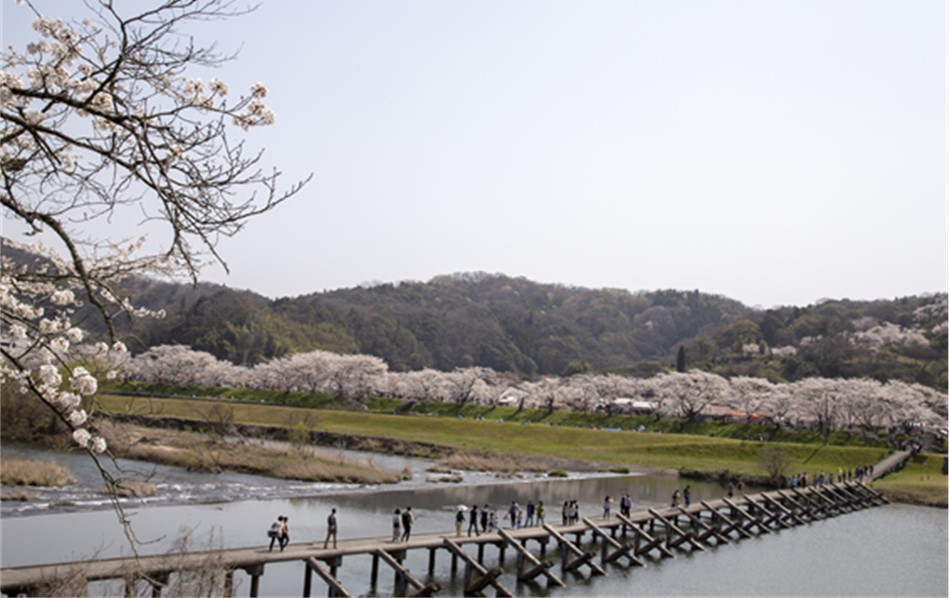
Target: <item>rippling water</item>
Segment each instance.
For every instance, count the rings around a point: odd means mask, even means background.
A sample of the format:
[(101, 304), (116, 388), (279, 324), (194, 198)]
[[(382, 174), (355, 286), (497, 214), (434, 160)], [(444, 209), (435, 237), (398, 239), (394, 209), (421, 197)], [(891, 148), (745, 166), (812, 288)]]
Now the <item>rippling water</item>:
[[(143, 476), (157, 488), (152, 497), (122, 499), (122, 505), (129, 507), (228, 502), (253, 497), (259, 499), (275, 499), (312, 496), (343, 492), (373, 492), (378, 487), (355, 484), (316, 483), (277, 479), (264, 476), (228, 473), (215, 474), (192, 472), (179, 467), (165, 466), (139, 461), (120, 459), (115, 464), (104, 462), (114, 476), (139, 479)], [(103, 485), (99, 472), (89, 457), (83, 454), (54, 452), (15, 446), (4, 446), (3, 454), (56, 462), (68, 468), (77, 480), (76, 484), (60, 488), (29, 488), (24, 491), (32, 497), (25, 501), (3, 500), (0, 516), (9, 517), (47, 513), (75, 512), (112, 507), (110, 500), (102, 491)], [(413, 473), (412, 478), (393, 487), (414, 488), (427, 486), (426, 479), (432, 475), (425, 471), (433, 462), (429, 460), (340, 450), (333, 453), (345, 458), (369, 461), (381, 468), (397, 472), (407, 468)], [(465, 483), (497, 483), (505, 481), (486, 473), (467, 473)], [(4, 495), (14, 495), (23, 492), (21, 488), (4, 487)]]
[[(501, 581), (520, 595), (557, 596), (947, 596), (947, 510), (890, 504), (698, 552), (681, 552), (673, 559), (650, 561), (642, 568), (608, 566), (608, 577), (567, 574), (568, 588), (516, 584), (511, 557)], [(277, 513), (290, 516), (293, 543), (323, 540), (325, 517), (331, 507), (339, 509), (341, 538), (387, 536), (392, 508), (411, 505), (417, 516), (416, 532), (449, 532), (455, 504), (506, 504), (511, 501), (544, 500), (551, 514), (566, 497), (579, 499), (582, 515), (599, 514), (602, 496), (631, 492), (635, 509), (664, 505), (673, 489), (684, 481), (662, 476), (624, 476), (546, 481), (503, 482), (488, 476), (471, 478), (472, 485), (433, 487), (425, 485), (425, 460), (416, 460), (410, 466), (420, 473), (412, 484), (399, 487), (360, 488), (292, 483), (255, 476), (209, 476), (160, 467), (165, 505), (128, 504), (128, 511), (139, 539), (153, 542), (142, 547), (145, 553), (166, 552), (182, 529), (189, 529), (198, 542), (214, 535), (214, 546), (239, 547), (265, 544), (264, 530)], [(0, 527), (0, 562), (4, 566), (124, 554), (128, 552), (111, 509), (89, 510), (101, 497), (89, 496), (68, 509), (10, 507), (5, 500)], [(301, 595), (303, 568), (298, 564), (268, 565), (260, 584), (262, 596)], [(368, 593), (369, 557), (348, 558), (339, 572), (342, 583), (355, 594)], [(453, 577), (445, 553), (439, 552), (436, 577), (446, 588), (442, 595), (460, 595), (461, 571)], [(406, 563), (421, 578), (427, 570), (428, 551), (410, 552)], [(691, 483), (696, 500), (719, 497), (723, 491), (717, 485)], [(392, 576), (380, 574), (379, 596), (392, 593)], [(250, 579), (240, 574), (237, 595), (246, 594)], [(496, 550), (486, 550), (487, 566), (495, 566)], [(316, 577), (314, 595), (322, 595), (326, 589)], [(392, 457), (394, 469), (401, 469), (408, 460)], [(98, 587), (101, 592), (120, 593), (121, 588)]]

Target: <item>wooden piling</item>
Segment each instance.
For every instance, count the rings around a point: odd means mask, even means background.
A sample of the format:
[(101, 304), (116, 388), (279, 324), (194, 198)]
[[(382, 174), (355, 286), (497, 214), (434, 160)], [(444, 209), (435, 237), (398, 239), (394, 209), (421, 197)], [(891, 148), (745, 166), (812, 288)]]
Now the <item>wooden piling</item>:
[[(309, 557), (306, 561), (307, 566), (319, 575), (329, 586), (328, 595), (333, 598), (339, 597), (344, 598), (352, 598), (353, 595), (341, 584), (331, 572), (326, 570), (314, 557)], [(257, 596), (256, 592), (252, 592), (252, 596)]]
[[(643, 561), (633, 554), (634, 547), (629, 545), (623, 545), (614, 538), (612, 534), (608, 534), (591, 520), (585, 517), (582, 521), (591, 529), (595, 536), (602, 538), (601, 553), (601, 564), (605, 565), (609, 562), (614, 562), (625, 556), (632, 565), (644, 566)], [(611, 529), (613, 532), (616, 528)]]
[[(564, 582), (548, 570), (554, 565), (553, 561), (541, 561), (534, 556), (524, 545), (519, 543), (507, 532), (499, 529), (498, 533), (507, 543), (515, 548), (520, 554), (518, 572), (518, 577), (519, 581), (531, 581), (539, 575), (543, 575), (552, 583), (559, 586), (565, 586)], [(525, 571), (525, 563), (530, 563), (532, 568)]]
[(501, 569), (495, 568), (488, 570), (471, 557), (457, 544), (448, 538), (444, 538), (443, 543), (448, 550), (466, 562), (466, 571), (464, 582), (466, 594), (479, 592), (489, 585), (495, 588), (498, 595), (514, 598), (514, 594), (498, 581), (497, 577), (501, 574)]
[(571, 542), (559, 532), (545, 523), (542, 527), (553, 537), (560, 543), (562, 554), (562, 573), (575, 570), (584, 565), (589, 566), (593, 573), (606, 576), (608, 572), (592, 561), (595, 553), (582, 551), (578, 546)]

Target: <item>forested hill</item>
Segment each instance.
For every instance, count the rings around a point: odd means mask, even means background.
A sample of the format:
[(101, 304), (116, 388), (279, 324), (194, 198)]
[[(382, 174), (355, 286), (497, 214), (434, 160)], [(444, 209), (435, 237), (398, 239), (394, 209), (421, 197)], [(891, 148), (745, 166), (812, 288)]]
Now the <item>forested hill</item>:
[(595, 290), (534, 282), (521, 278), (475, 273), (436, 277), (432, 281), (385, 284), (272, 300), (248, 291), (237, 291), (215, 285), (179, 286), (139, 280), (129, 286), (134, 301), (169, 312), (165, 320), (136, 322), (131, 348), (137, 351), (156, 344), (180, 343), (247, 366), (284, 354), (318, 349), (380, 356), (395, 370), (480, 366), (523, 375), (568, 374), (580, 371), (613, 371), (646, 375), (674, 366), (681, 346), (686, 365), (730, 375), (753, 375), (789, 381), (810, 376), (896, 378), (947, 390), (947, 294), (865, 302), (838, 299), (810, 306), (755, 310), (729, 298), (693, 291), (666, 290), (634, 293), (611, 289)]
[[(374, 355), (384, 359), (395, 372), (431, 368), (447, 371), (461, 367), (480, 366), (524, 376), (565, 375), (586, 371), (626, 373), (645, 376), (673, 367), (697, 368), (726, 375), (749, 375), (787, 382), (809, 377), (865, 377), (918, 382), (947, 392), (947, 293), (870, 301), (828, 300), (809, 306), (755, 310), (727, 297), (694, 291), (665, 290), (633, 293), (615, 289), (590, 289), (539, 283), (498, 274), (470, 273), (441, 276), (428, 281), (382, 284), (272, 300), (255, 293), (211, 284), (172, 284), (136, 277), (125, 280), (123, 292), (138, 306), (166, 310), (167, 318), (120, 322), (134, 353), (159, 344), (183, 344), (241, 365), (252, 365), (291, 353), (317, 350)], [(3, 267), (43, 267), (48, 266), (2, 242)], [(89, 314), (77, 314), (93, 338), (104, 331)]]

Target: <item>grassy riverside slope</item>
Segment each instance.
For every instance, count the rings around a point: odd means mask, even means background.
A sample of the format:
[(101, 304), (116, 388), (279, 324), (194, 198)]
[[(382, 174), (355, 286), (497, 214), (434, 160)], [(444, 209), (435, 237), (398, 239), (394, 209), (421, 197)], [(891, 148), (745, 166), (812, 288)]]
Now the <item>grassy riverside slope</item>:
[[(573, 459), (618, 466), (668, 469), (684, 474), (714, 477), (721, 472), (759, 478), (765, 474), (757, 457), (763, 445), (782, 446), (791, 456), (790, 472), (833, 472), (879, 462), (888, 452), (886, 448), (826, 445), (818, 443), (763, 442), (695, 435), (616, 431), (543, 424), (500, 422), (494, 420), (416, 415), (402, 415), (322, 409), (310, 409), (243, 402), (226, 402), (236, 423), (289, 426), (305, 417), (309, 418), (311, 430), (367, 437), (380, 437), (431, 443), (459, 450)], [(202, 414), (218, 402), (198, 401), (186, 399), (133, 397), (102, 394), (98, 399), (102, 408), (110, 412), (148, 414), (195, 420), (197, 428), (205, 423)], [(925, 468), (932, 475), (926, 484), (915, 483), (914, 474), (905, 475), (900, 483), (884, 480), (877, 482), (885, 492), (889, 482), (899, 500), (946, 506), (947, 476), (940, 472), (943, 457), (922, 455), (912, 466)]]
[(913, 456), (903, 470), (889, 475), (873, 483), (874, 488), (881, 492), (895, 502), (906, 502), (928, 506), (948, 508), (948, 477), (943, 468), (944, 457), (922, 454)]

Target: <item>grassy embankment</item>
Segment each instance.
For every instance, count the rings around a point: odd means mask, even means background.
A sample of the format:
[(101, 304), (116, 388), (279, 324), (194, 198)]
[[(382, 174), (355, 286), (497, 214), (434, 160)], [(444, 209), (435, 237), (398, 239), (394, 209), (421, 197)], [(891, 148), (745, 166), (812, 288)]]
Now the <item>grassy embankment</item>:
[(75, 483), (75, 479), (66, 468), (53, 462), (17, 457), (4, 457), (0, 462), (0, 482), (4, 485), (31, 486), (60, 487)]
[(943, 457), (931, 455), (917, 455), (912, 457), (905, 468), (901, 471), (893, 473), (873, 483), (873, 487), (894, 501), (941, 507), (946, 508), (948, 504), (948, 476), (943, 470)]
[(342, 483), (366, 483), (373, 484), (398, 482), (403, 474), (384, 470), (368, 462), (349, 458), (306, 445), (296, 445), (289, 448), (257, 442), (228, 441), (214, 434), (197, 431), (180, 432), (136, 426), (106, 424), (101, 431), (109, 438), (111, 450), (118, 456), (184, 467), (195, 471), (218, 472), (227, 471), (267, 475), (280, 478), (310, 481), (330, 481)]
[[(431, 443), (467, 452), (521, 455), (596, 462), (605, 466), (646, 467), (674, 470), (687, 475), (740, 475), (747, 478), (762, 477), (765, 473), (759, 462), (759, 451), (765, 444), (784, 447), (790, 458), (789, 472), (836, 472), (839, 467), (846, 469), (878, 462), (889, 452), (883, 447), (825, 445), (821, 443), (759, 442), (696, 435), (647, 432), (637, 433), (553, 425), (559, 414), (555, 411), (541, 423), (519, 423), (482, 419), (356, 412), (323, 409), (306, 410), (313, 430), (356, 436), (383, 437)], [(947, 476), (940, 473), (942, 456), (922, 456), (902, 474), (878, 482), (882, 490), (893, 491), (894, 498), (927, 504), (946, 504)], [(103, 408), (116, 412), (152, 413), (200, 421), (195, 401), (184, 399), (155, 399), (100, 395), (99, 400)], [(230, 402), (234, 422), (281, 426), (300, 418), (301, 408), (238, 402)], [(920, 471), (930, 472), (931, 479), (918, 480)], [(493, 408), (493, 415), (500, 418), (504, 408)]]

